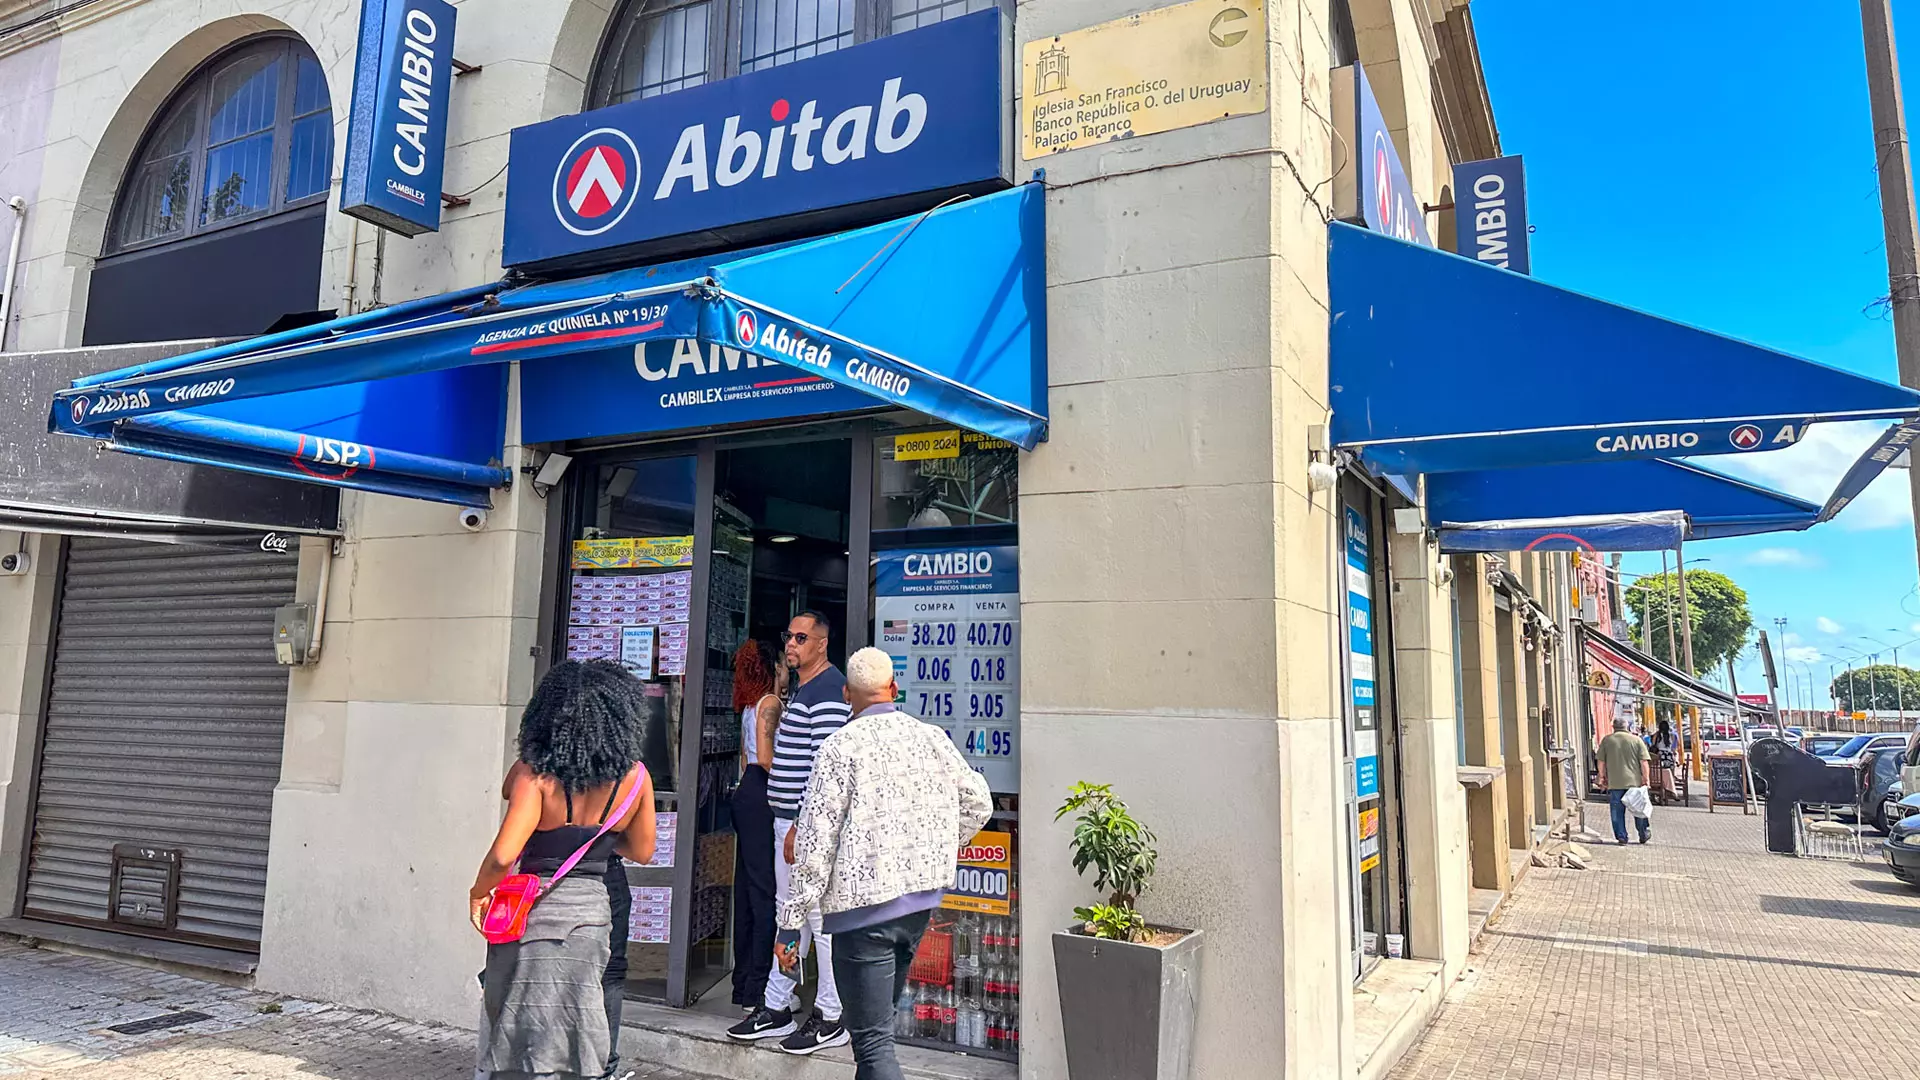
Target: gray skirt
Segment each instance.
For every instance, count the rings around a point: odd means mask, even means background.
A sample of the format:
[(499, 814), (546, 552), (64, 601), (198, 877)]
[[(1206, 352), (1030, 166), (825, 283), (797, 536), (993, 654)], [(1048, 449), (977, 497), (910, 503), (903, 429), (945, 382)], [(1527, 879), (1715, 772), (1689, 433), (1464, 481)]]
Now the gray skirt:
[(484, 981), (484, 1020), (478, 1067), (495, 1080), (574, 1080), (601, 1077), (607, 1068), (611, 1044), (601, 979), (610, 955), (611, 917), (607, 889), (598, 876), (570, 875), (536, 904), (528, 916), (526, 933), (515, 943), (489, 945)]

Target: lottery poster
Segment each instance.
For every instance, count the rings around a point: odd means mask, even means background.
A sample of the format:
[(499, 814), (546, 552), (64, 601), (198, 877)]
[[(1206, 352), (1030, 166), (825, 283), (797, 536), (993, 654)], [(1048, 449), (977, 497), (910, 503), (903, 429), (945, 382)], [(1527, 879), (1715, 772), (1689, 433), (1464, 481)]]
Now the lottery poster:
[(1380, 796), (1378, 715), (1375, 694), (1375, 657), (1373, 625), (1370, 539), (1367, 520), (1358, 509), (1345, 507), (1345, 570), (1347, 581), (1348, 663), (1350, 696), (1354, 715), (1354, 743), (1356, 794), (1362, 802)]
[(920, 547), (877, 552), (875, 574), (875, 644), (892, 656), (904, 711), (945, 729), (970, 765), (985, 776), (992, 792), (1010, 794), (1019, 792), (1019, 611), (1017, 546)]

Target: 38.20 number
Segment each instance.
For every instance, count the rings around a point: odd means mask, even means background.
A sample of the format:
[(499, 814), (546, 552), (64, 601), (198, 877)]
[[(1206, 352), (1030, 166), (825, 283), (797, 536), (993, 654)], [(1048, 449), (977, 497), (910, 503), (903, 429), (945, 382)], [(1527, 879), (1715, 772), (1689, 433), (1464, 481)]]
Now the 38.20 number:
[(955, 623), (913, 623), (911, 645), (916, 646), (950, 646), (956, 644), (958, 636)]

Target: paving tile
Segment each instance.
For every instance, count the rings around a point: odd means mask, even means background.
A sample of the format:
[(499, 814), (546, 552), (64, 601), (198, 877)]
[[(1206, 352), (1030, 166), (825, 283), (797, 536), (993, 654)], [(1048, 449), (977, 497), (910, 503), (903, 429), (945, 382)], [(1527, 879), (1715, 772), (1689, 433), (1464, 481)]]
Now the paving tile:
[[(1861, 863), (1779, 856), (1764, 851), (1761, 818), (1718, 809), (1656, 809), (1654, 841), (1647, 846), (1592, 845), (1598, 866), (1590, 871), (1532, 868), (1488, 929), (1436, 1022), (1389, 1076), (1394, 1080), (1647, 1080), (1659, 1077), (1729, 1078), (1774, 1075), (1843, 1080), (1883, 1080), (1920, 1070), (1920, 1032), (1909, 1021), (1920, 990), (1920, 895), (1892, 879), (1874, 848)], [(1588, 825), (1606, 833), (1606, 807), (1589, 805)]]
[[(99, 959), (0, 943), (0, 1080), (374, 1080), (472, 1080), (473, 1033), (319, 1003), (287, 999)], [(178, 1029), (128, 1037), (105, 1030), (110, 1026), (186, 1009), (206, 1013), (211, 1019)], [(631, 1062), (647, 1080), (703, 1080), (687, 1073)], [(278, 1013), (259, 1012), (269, 1001), (281, 1004)]]

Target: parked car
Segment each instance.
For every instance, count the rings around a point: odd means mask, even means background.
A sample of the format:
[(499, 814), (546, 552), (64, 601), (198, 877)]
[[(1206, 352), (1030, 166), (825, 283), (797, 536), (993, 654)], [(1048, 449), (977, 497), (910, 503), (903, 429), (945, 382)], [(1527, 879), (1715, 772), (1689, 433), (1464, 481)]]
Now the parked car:
[(1905, 753), (1910, 738), (1905, 734), (1882, 734), (1866, 735), (1855, 735), (1831, 753), (1821, 754), (1809, 749), (1809, 753), (1815, 753), (1830, 764), (1848, 767), (1857, 767), (1864, 761), (1867, 754), (1884, 749)]
[(1920, 886), (1920, 793), (1901, 800), (1900, 807), (1911, 807), (1912, 813), (1893, 824), (1881, 849), (1892, 873), (1896, 878), (1910, 885)]
[(1901, 774), (1905, 759), (1905, 749), (1903, 744), (1900, 748), (1883, 748), (1869, 750), (1857, 767), (1860, 773), (1859, 821), (1884, 834), (1897, 819), (1890, 819), (1887, 815), (1889, 793), (1901, 790)]
[[(1906, 806), (1903, 784), (1895, 783), (1885, 795), (1880, 815), (1883, 820), (1887, 822), (1889, 833), (1892, 826), (1912, 813), (1920, 812), (1920, 808)], [(1920, 799), (1916, 799), (1916, 804), (1920, 804)]]
[(1821, 757), (1825, 757), (1837, 751), (1854, 736), (1830, 733), (1819, 733), (1804, 737), (1802, 746), (1808, 753)]

